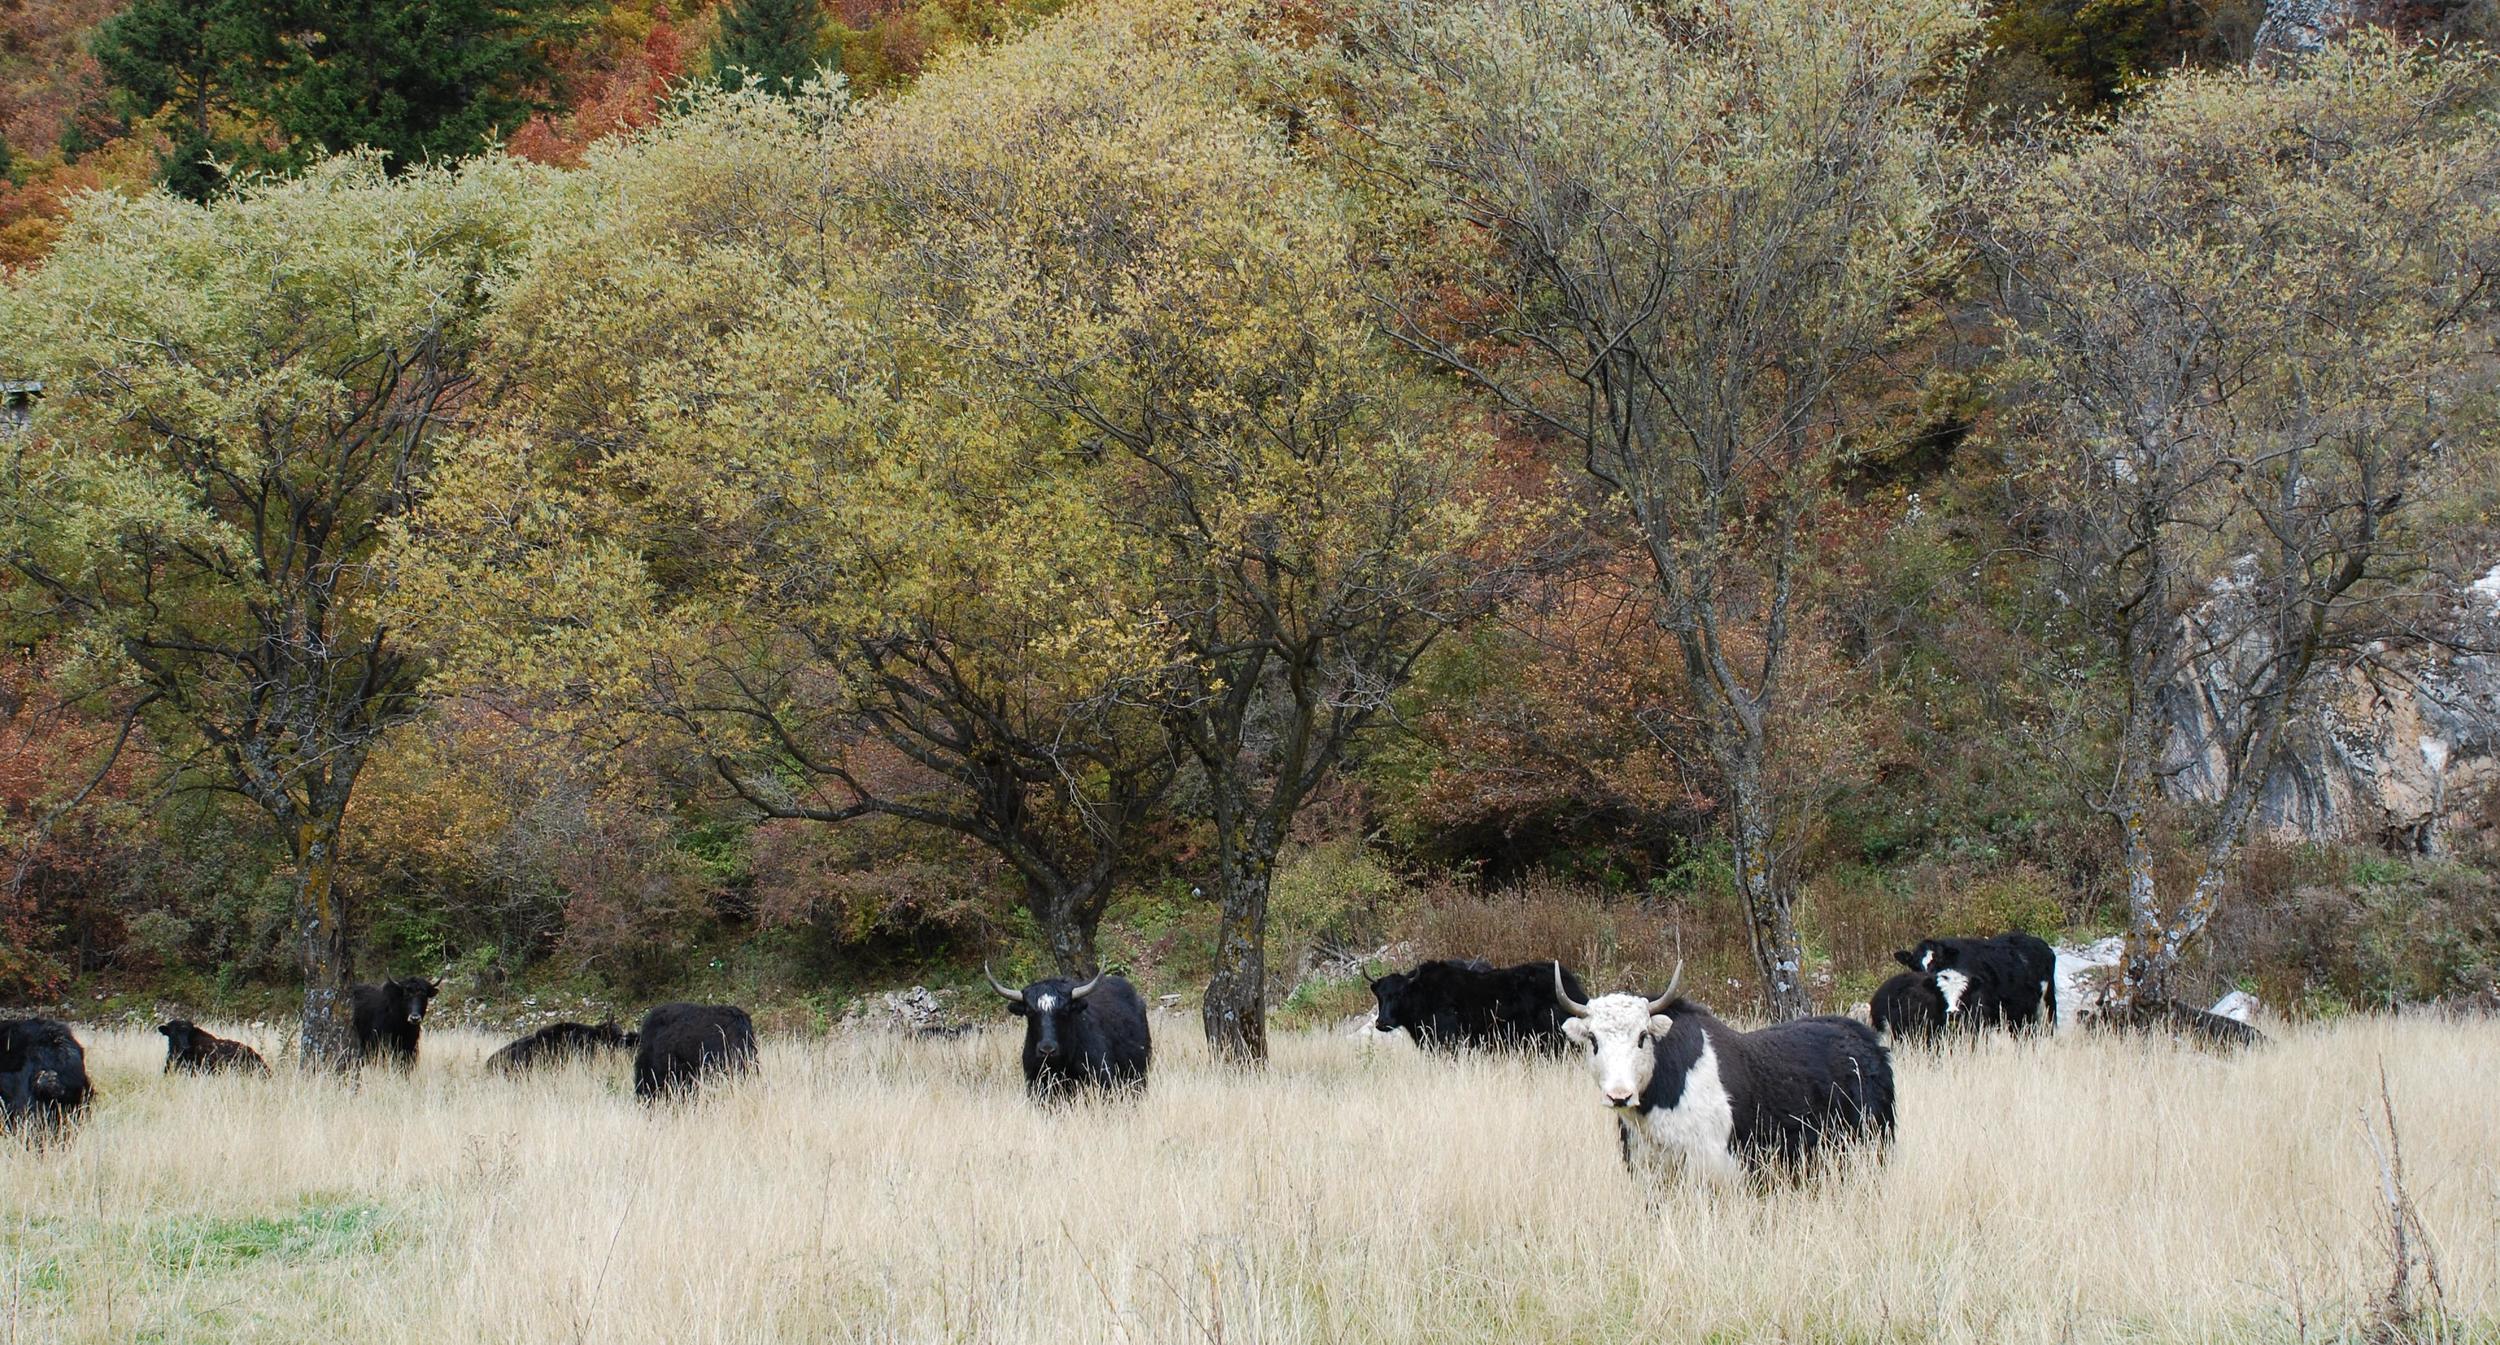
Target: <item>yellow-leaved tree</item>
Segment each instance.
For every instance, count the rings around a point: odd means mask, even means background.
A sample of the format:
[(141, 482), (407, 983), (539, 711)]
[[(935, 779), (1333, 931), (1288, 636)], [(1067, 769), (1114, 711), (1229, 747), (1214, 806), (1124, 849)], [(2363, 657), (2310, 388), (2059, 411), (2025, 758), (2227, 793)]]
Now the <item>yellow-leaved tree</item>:
[(407, 510), (432, 468), (440, 436), (461, 417), (479, 377), (475, 358), (491, 290), (521, 256), (547, 194), (539, 171), (490, 155), (458, 169), (423, 168), (389, 178), (374, 157), (330, 159), (294, 179), (254, 181), (204, 207), (168, 195), (87, 197), (49, 259), (0, 289), (0, 366), (42, 382), (46, 394), (30, 428), (0, 444), (0, 554), (11, 618), (27, 636), (65, 639), (77, 656), (62, 669), (60, 694), (112, 704), (172, 751), (187, 781), (241, 794), (270, 818), (294, 862), (295, 922), (306, 989), (300, 1044), (307, 1062), (339, 1058), (349, 1045), (344, 990), (353, 922), (336, 879), (341, 830), (358, 776), (380, 735), (417, 712), (423, 666), (375, 608), (375, 559), (385, 529)]

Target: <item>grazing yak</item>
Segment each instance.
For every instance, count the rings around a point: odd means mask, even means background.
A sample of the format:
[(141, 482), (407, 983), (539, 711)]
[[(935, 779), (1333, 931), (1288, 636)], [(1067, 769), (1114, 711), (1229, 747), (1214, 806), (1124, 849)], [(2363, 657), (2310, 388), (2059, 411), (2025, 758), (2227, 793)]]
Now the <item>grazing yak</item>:
[[(1550, 987), (1549, 963), (1537, 962), (1498, 970), (1479, 960), (1425, 962), (1409, 973), (1393, 973), (1370, 982), (1379, 1007), (1373, 1025), (1380, 1031), (1405, 1030), (1420, 1046), (1453, 1050), (1461, 1046), (1492, 1047), (1539, 1047), (1561, 1052), (1571, 1046)], [(1578, 980), (1565, 970), (1564, 982), (1575, 999), (1585, 994)]]
[(439, 992), (438, 982), (422, 977), (410, 977), (375, 985), (356, 985), (351, 990), (354, 1045), (359, 1059), (369, 1060), (379, 1052), (388, 1054), (392, 1062), (406, 1069), (415, 1062), (422, 1025), (432, 998)]
[(1916, 975), (1932, 979), (1944, 1003), (1946, 1026), (1982, 1031), (2002, 1026), (2012, 1031), (2054, 1030), (2056, 1015), (2056, 953), (2046, 942), (2026, 934), (2008, 933), (1992, 939), (1934, 938), (1924, 939), (1912, 950), (1895, 952), (1894, 957)]
[(1681, 966), (1663, 995), (1612, 994), (1584, 1003), (1571, 996), (1558, 963), (1552, 968), (1554, 997), (1569, 1019), (1565, 1032), (1589, 1049), (1591, 1066), (1605, 1102), (1616, 1111), (1624, 1159), (1633, 1172), (1662, 1173), (1673, 1168), (1714, 1180), (1805, 1170), (1829, 1149), (1860, 1140), (1888, 1141), (1894, 1129), (1894, 1088), (1889, 1055), (1871, 1028), (1848, 1017), (1811, 1017), (1744, 1033), (1728, 1026), (1697, 1004), (1677, 995)]
[(39, 1137), (54, 1134), (87, 1107), (93, 1095), (84, 1066), (84, 1050), (66, 1025), (48, 1018), (0, 1019), (0, 1129), (22, 1129)]
[(984, 974), (994, 991), (1007, 1001), (1009, 1012), (1027, 1020), (1021, 1065), (1031, 1094), (1038, 1098), (1088, 1089), (1137, 1091), (1144, 1089), (1151, 1056), (1151, 1038), (1145, 1005), (1138, 991), (1123, 977), (1102, 972), (1082, 984), (1056, 977), (1036, 981), (1018, 990), (999, 983), (984, 964)]
[(1870, 998), (1870, 1014), (1874, 1027), (1893, 1041), (1932, 1041), (1941, 1035), (1947, 1021), (1947, 1005), (1935, 977), (1903, 972), (1890, 977)]
[(624, 1031), (611, 1019), (594, 1026), (568, 1021), (554, 1023), (513, 1041), (493, 1053), (486, 1061), (487, 1069), (515, 1073), (533, 1068), (589, 1058), (604, 1050), (636, 1048), (641, 1038), (638, 1032)]
[(217, 1037), (187, 1020), (172, 1020), (157, 1029), (168, 1039), (167, 1057), (163, 1072), (208, 1073), (230, 1071), (267, 1074), (269, 1068), (258, 1052), (246, 1044)]
[(671, 1003), (650, 1009), (640, 1027), (634, 1074), (636, 1097), (649, 1101), (696, 1088), (707, 1075), (744, 1073), (753, 1069), (757, 1058), (756, 1036), (749, 1013), (735, 1006)]

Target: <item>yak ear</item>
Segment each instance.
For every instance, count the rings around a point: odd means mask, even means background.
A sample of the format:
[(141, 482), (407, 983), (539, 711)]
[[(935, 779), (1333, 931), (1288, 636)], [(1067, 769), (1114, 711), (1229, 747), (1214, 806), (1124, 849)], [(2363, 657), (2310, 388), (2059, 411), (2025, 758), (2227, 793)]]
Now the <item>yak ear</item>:
[(1562, 1027), (1565, 1035), (1575, 1042), (1586, 1044), (1591, 1031), (1587, 1019), (1576, 1017), (1565, 1018)]
[(1914, 972), (1922, 972), (1911, 950), (1896, 950), (1893, 954), (1894, 958), (1906, 968)]
[(1027, 1005), (1020, 1001), (1008, 1001), (1006, 1006), (1011, 1015), (1018, 1016), (1025, 1016), (1028, 1011)]

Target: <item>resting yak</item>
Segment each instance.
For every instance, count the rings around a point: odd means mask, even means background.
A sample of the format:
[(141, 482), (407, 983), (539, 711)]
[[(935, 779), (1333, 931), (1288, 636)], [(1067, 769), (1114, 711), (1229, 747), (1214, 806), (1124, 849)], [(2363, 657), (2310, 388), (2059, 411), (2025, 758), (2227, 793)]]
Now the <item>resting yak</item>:
[(1018, 990), (999, 983), (984, 965), (984, 975), (995, 992), (1008, 1002), (1009, 1012), (1027, 1020), (1021, 1065), (1031, 1094), (1039, 1098), (1086, 1089), (1136, 1091), (1144, 1089), (1151, 1055), (1151, 1038), (1145, 1005), (1138, 991), (1123, 977), (1105, 973), (1079, 984), (1067, 978), (1045, 978)]
[(93, 1096), (84, 1066), (84, 1050), (66, 1025), (48, 1018), (0, 1019), (0, 1129), (21, 1130), (39, 1136), (51, 1136), (86, 1109)]
[(1809, 1017), (1745, 1033), (1727, 1026), (1702, 1006), (1676, 995), (1682, 968), (1660, 997), (1613, 993), (1582, 1004), (1569, 993), (1558, 963), (1552, 967), (1554, 997), (1569, 1019), (1565, 1031), (1586, 1047), (1603, 1099), (1616, 1113), (1625, 1162), (1636, 1172), (1682, 1171), (1719, 1181), (1770, 1172), (1800, 1173), (1835, 1146), (1866, 1140), (1886, 1142), (1894, 1130), (1894, 1086), (1888, 1053), (1869, 1026), (1846, 1017)]
[(375, 985), (357, 985), (350, 990), (355, 1048), (360, 1060), (370, 1060), (379, 1052), (404, 1069), (416, 1061), (421, 1030), (431, 999), (439, 992), (438, 982), (422, 977), (410, 977)]
[(566, 1021), (554, 1023), (509, 1043), (492, 1054), (485, 1063), (488, 1069), (511, 1073), (593, 1057), (603, 1050), (636, 1048), (640, 1040), (640, 1032), (622, 1031), (612, 1019), (595, 1026)]
[(258, 1052), (246, 1044), (217, 1037), (187, 1020), (174, 1020), (161, 1025), (158, 1031), (168, 1039), (167, 1057), (163, 1072), (211, 1073), (226, 1072), (268, 1073), (268, 1067)]
[[(1570, 1049), (1562, 1015), (1552, 994), (1550, 968), (1559, 964), (1540, 962), (1499, 969), (1477, 960), (1425, 962), (1408, 973), (1393, 973), (1370, 982), (1379, 1007), (1373, 1025), (1380, 1031), (1405, 1030), (1418, 1044), (1429, 1048), (1488, 1047), (1531, 1047), (1558, 1051)], [(1585, 993), (1576, 977), (1563, 970), (1563, 983), (1575, 1000)]]
[(735, 1006), (672, 1003), (650, 1009), (641, 1024), (634, 1070), (636, 1096), (647, 1101), (693, 1090), (709, 1075), (745, 1073), (753, 1069), (757, 1056), (756, 1036), (749, 1013)]

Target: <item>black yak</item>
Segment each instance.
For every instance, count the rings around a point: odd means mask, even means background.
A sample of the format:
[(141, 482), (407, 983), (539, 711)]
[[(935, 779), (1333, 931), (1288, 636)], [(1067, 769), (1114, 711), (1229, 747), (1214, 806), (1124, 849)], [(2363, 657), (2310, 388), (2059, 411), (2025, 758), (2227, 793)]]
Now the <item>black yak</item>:
[(707, 1075), (743, 1073), (753, 1069), (757, 1058), (757, 1041), (750, 1015), (737, 1006), (671, 1003), (649, 1010), (641, 1024), (634, 1072), (636, 1097), (648, 1101), (695, 1089)]
[(52, 1135), (85, 1110), (93, 1096), (84, 1065), (84, 1050), (66, 1025), (48, 1018), (0, 1019), (0, 1129), (22, 1130), (40, 1136)]
[(379, 1052), (404, 1069), (415, 1062), (422, 1025), (432, 998), (439, 992), (438, 982), (422, 977), (410, 977), (375, 985), (355, 985), (351, 991), (354, 1045), (359, 1060), (369, 1060)]
[(1874, 1027), (1897, 1043), (1905, 1040), (1932, 1041), (1943, 1031), (1947, 1020), (1946, 1003), (1935, 977), (1903, 972), (1890, 977), (1870, 998), (1870, 1015)]
[(554, 1023), (513, 1041), (493, 1053), (485, 1062), (488, 1069), (516, 1073), (533, 1068), (592, 1057), (604, 1050), (636, 1048), (640, 1039), (640, 1032), (624, 1031), (611, 1019), (594, 1026), (568, 1021)]
[(267, 1073), (268, 1067), (258, 1052), (246, 1044), (217, 1037), (187, 1020), (172, 1020), (157, 1029), (169, 1041), (164, 1072), (210, 1073), (227, 1071), (257, 1073)]
[(1017, 991), (998, 982), (985, 965), (984, 973), (994, 991), (1007, 1001), (1010, 1012), (1026, 1019), (1022, 1064), (1029, 1091), (1037, 1097), (1078, 1089), (1141, 1090), (1145, 1085), (1151, 1054), (1151, 1036), (1143, 999), (1131, 983), (1118, 975), (1100, 974), (1080, 984), (1066, 978), (1044, 978)]
[[(1408, 973), (1394, 973), (1371, 981), (1378, 1008), (1373, 1025), (1380, 1031), (1405, 1030), (1419, 1045), (1444, 1049), (1464, 1046), (1569, 1049), (1562, 1014), (1552, 990), (1552, 963), (1540, 962), (1499, 969), (1477, 960), (1427, 961)], [(1561, 973), (1566, 989), (1576, 1000), (1586, 993), (1568, 970)]]

